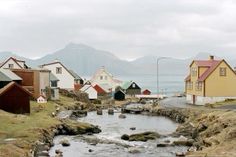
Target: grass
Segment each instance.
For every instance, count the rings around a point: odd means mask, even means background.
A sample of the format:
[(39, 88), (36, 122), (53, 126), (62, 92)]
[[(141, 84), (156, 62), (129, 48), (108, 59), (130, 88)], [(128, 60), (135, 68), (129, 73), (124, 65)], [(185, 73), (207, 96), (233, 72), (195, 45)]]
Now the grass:
[[(58, 105), (54, 102), (50, 101), (44, 104), (39, 104), (34, 101), (31, 101), (31, 115), (19, 115), (13, 114), (0, 110), (0, 157), (5, 156), (15, 157), (30, 156), (30, 149), (32, 148), (32, 144), (36, 141), (39, 140), (42, 135), (43, 129), (47, 129), (61, 123), (58, 119), (51, 116), (53, 111), (55, 112)], [(59, 101), (61, 110), (69, 107), (75, 104), (74, 100), (72, 98), (68, 98), (63, 96), (61, 96)]]
[(229, 99), (221, 102), (217, 102), (213, 104), (207, 104), (206, 106), (213, 108), (215, 108), (229, 105), (236, 105), (236, 99)]

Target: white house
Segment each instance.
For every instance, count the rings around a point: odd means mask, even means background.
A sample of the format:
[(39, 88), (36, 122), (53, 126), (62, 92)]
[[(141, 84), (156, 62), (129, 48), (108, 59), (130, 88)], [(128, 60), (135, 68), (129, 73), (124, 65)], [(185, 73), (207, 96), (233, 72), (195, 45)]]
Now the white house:
[(47, 103), (47, 100), (44, 96), (40, 95), (37, 99), (37, 103)]
[(116, 87), (121, 85), (122, 83), (122, 81), (115, 79), (114, 79), (113, 75), (108, 72), (105, 68), (104, 66), (102, 67), (95, 73), (90, 81), (91, 82), (93, 86), (97, 84), (99, 85), (106, 86), (108, 87), (109, 85), (112, 89), (112, 91), (116, 91), (115, 90)]
[(81, 81), (77, 80), (80, 79), (76, 76), (69, 70), (60, 62), (58, 61), (57, 61), (50, 63), (41, 65), (41, 67), (45, 68), (51, 71), (52, 74), (56, 76), (59, 80), (58, 85), (59, 88), (66, 89), (74, 89), (74, 87), (76, 84), (80, 84)]
[(97, 99), (97, 95), (98, 95), (97, 91), (94, 89), (92, 85), (85, 85), (79, 90), (86, 93), (87, 93), (89, 97), (89, 99)]
[(27, 69), (28, 67), (25, 63), (25, 61), (19, 60), (15, 58), (11, 57), (9, 58), (2, 63), (1, 62), (0, 68), (7, 69), (7, 68), (10, 69)]

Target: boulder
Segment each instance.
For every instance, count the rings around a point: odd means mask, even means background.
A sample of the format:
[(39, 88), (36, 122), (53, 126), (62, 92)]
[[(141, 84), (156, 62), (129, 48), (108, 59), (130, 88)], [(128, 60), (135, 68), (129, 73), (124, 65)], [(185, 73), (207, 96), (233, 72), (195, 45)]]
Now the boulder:
[(170, 145), (167, 143), (159, 143), (158, 142), (157, 147), (168, 147)]
[(128, 141), (129, 139), (129, 135), (125, 134), (121, 136), (121, 139), (124, 140)]
[(110, 115), (114, 115), (114, 110), (110, 108), (109, 110), (108, 108), (108, 114)]
[(173, 142), (174, 145), (181, 146), (189, 146), (189, 147), (193, 146), (194, 140), (192, 139), (189, 139), (185, 140), (178, 140)]
[(126, 115), (122, 114), (121, 115), (120, 113), (119, 118), (124, 119), (126, 118)]
[(128, 152), (134, 154), (141, 153), (140, 149), (139, 149), (136, 147), (130, 147), (128, 150)]
[(136, 130), (136, 127), (131, 127), (130, 130)]
[(55, 152), (57, 154), (62, 154), (62, 151), (60, 149), (56, 149)]
[(70, 144), (69, 140), (65, 139), (64, 138), (61, 142), (60, 140), (60, 144), (65, 147), (71, 146), (70, 145)]
[(97, 110), (97, 115), (103, 115), (103, 111), (100, 109)]
[(145, 142), (149, 140), (153, 140), (157, 138), (160, 138), (160, 135), (158, 133), (154, 132), (143, 132), (145, 133), (133, 134), (129, 136), (129, 141), (140, 141)]

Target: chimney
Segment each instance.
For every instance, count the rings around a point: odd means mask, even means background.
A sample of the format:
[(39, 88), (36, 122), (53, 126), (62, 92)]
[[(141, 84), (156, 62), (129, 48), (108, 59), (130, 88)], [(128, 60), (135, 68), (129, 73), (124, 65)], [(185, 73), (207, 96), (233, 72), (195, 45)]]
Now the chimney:
[(209, 60), (214, 60), (214, 56), (212, 55), (210, 55), (209, 58)]

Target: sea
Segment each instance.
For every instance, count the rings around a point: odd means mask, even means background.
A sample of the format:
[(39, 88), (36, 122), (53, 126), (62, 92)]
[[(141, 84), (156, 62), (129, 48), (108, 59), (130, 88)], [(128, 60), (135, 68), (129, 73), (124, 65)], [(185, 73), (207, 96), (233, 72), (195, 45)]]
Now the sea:
[[(184, 80), (185, 76), (184, 75), (170, 74), (162, 74), (158, 76), (159, 84), (159, 92), (160, 94), (164, 94), (170, 96), (185, 92), (184, 91)], [(150, 90), (153, 93), (151, 94), (156, 94), (157, 92), (157, 75), (155, 74), (148, 74), (140, 75), (142, 74), (136, 75), (132, 75), (118, 75), (113, 77), (116, 79), (118, 79), (122, 81), (133, 81), (137, 83), (140, 87), (142, 90), (142, 91), (146, 89)], [(85, 76), (86, 80), (88, 80), (92, 77), (90, 76)]]

